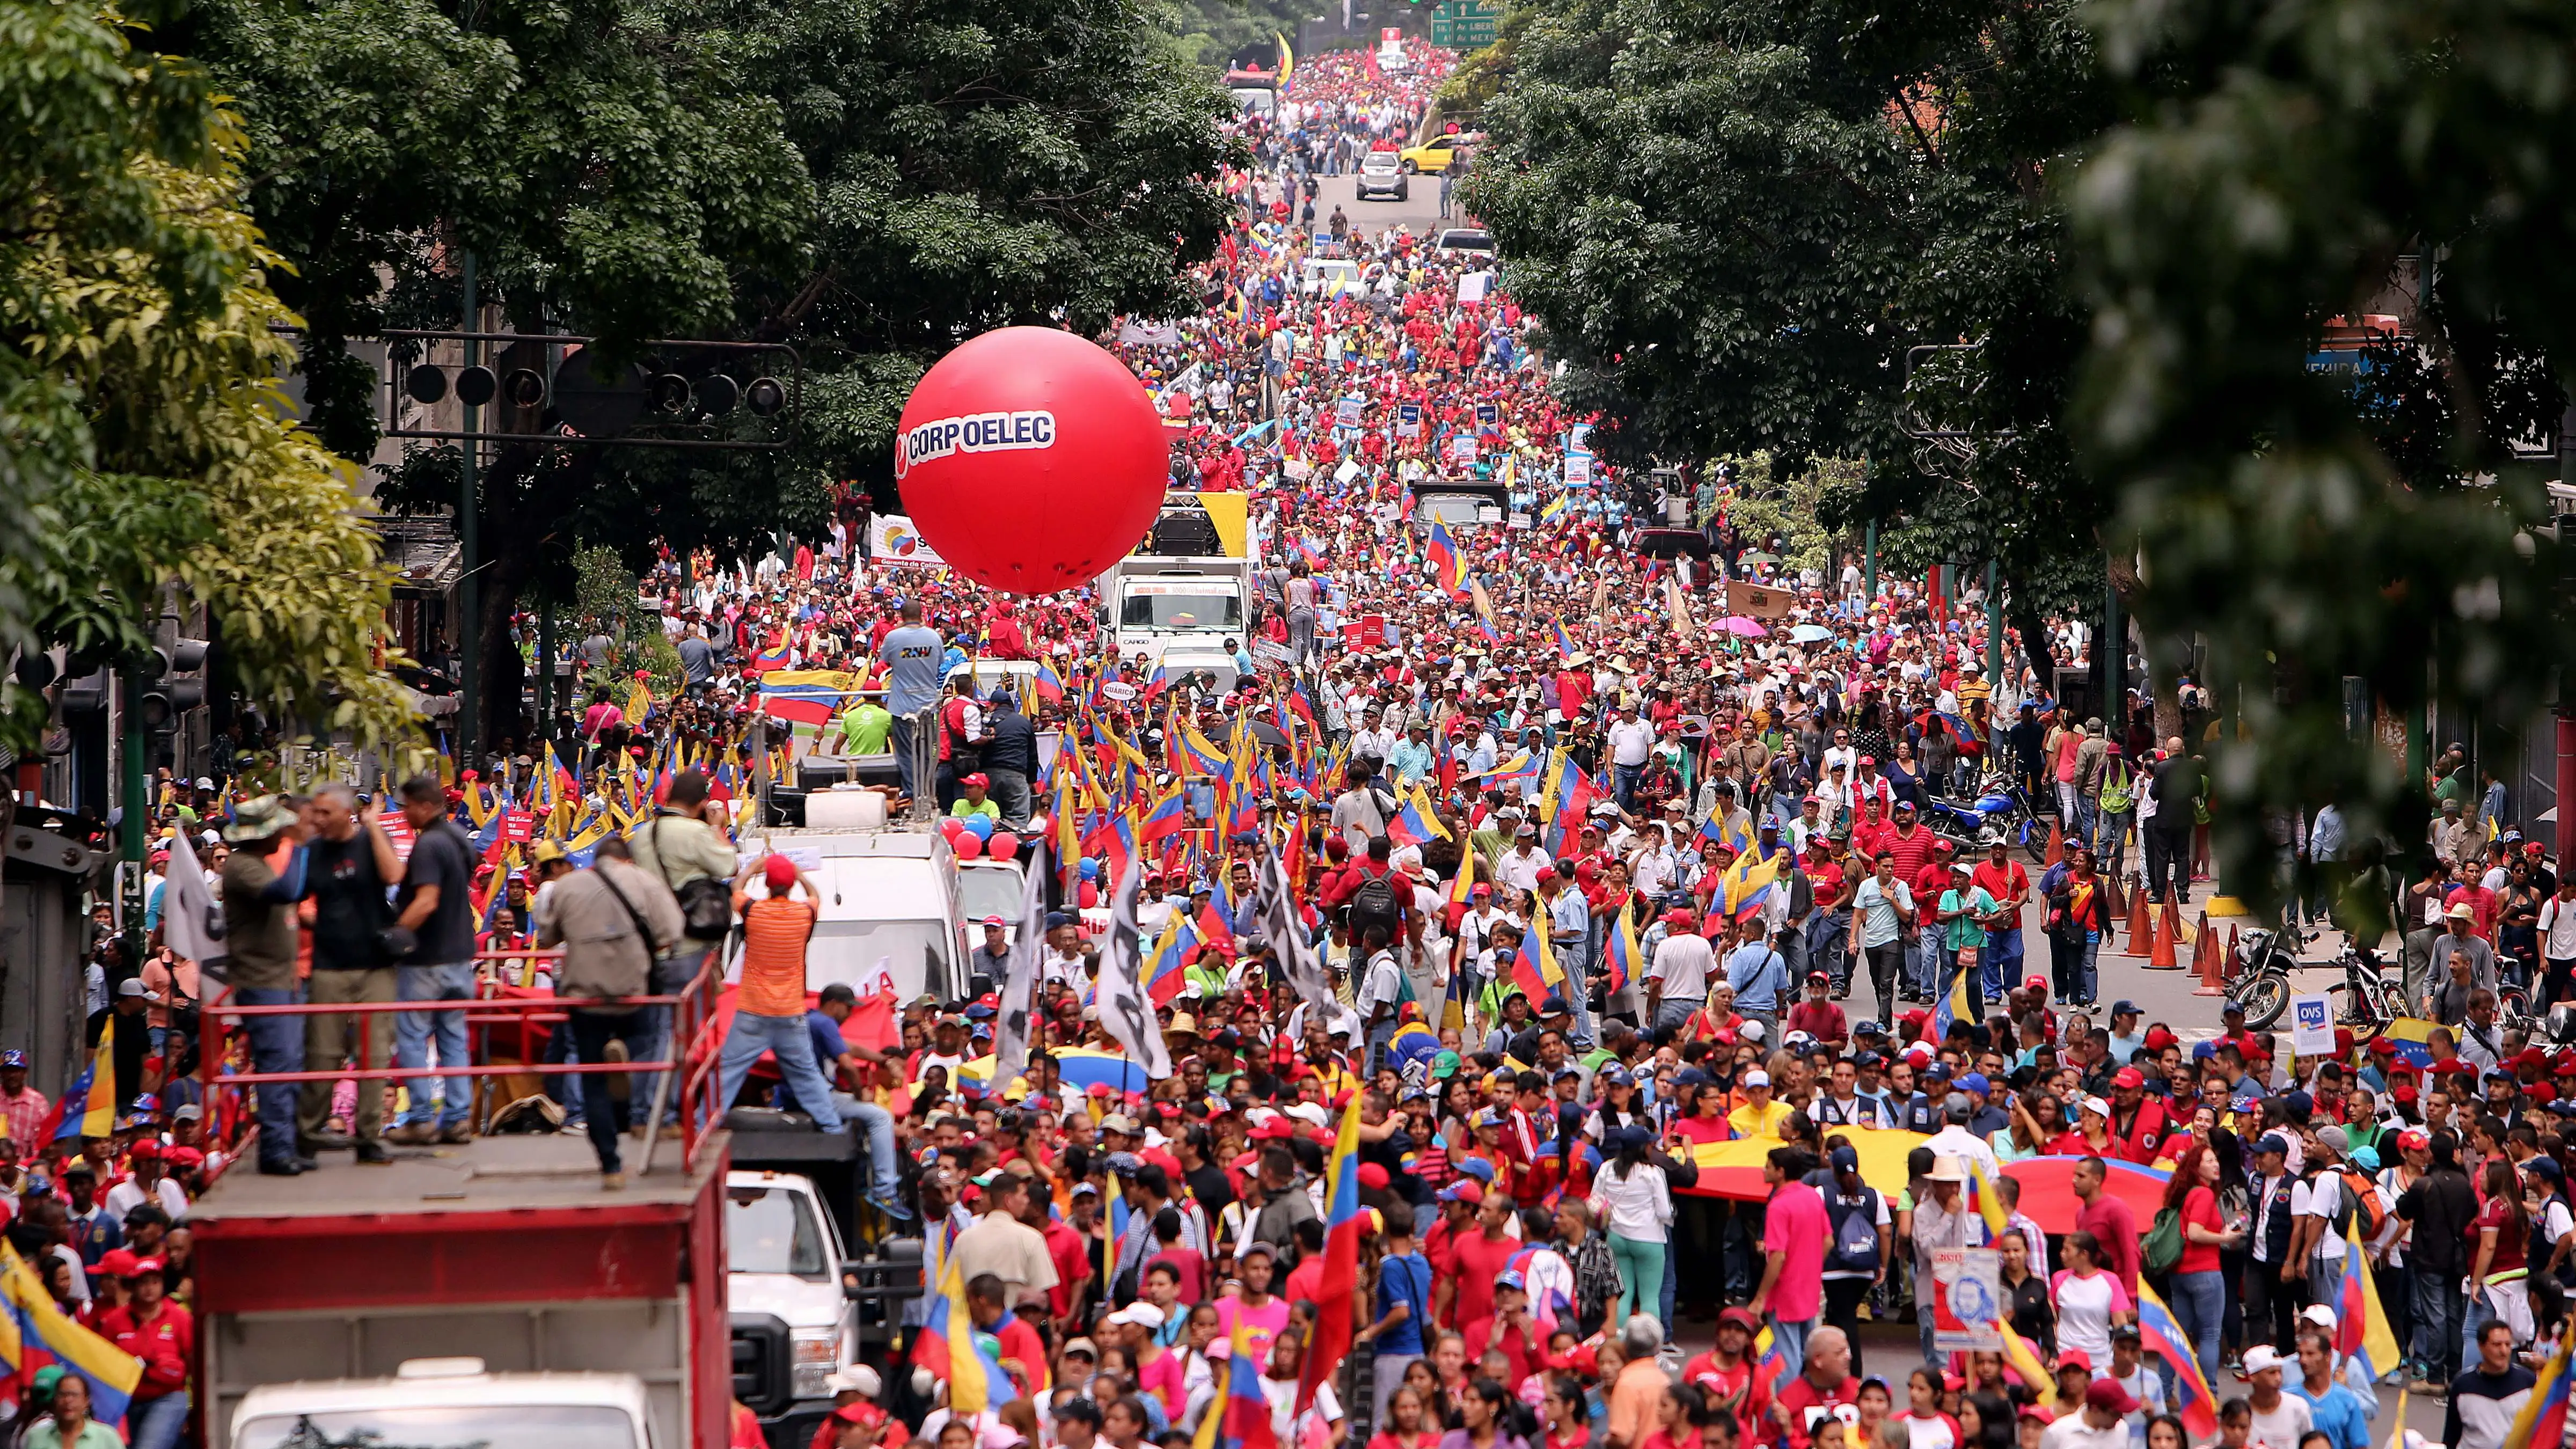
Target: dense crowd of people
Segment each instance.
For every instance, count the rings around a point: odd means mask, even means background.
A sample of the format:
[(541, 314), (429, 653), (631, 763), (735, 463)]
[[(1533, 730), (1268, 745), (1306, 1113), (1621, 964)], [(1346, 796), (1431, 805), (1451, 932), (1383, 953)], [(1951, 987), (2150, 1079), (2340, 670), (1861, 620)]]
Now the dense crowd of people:
[[(1257, 1393), (1274, 1442), (1395, 1449), (2112, 1449), (2365, 1449), (2385, 1379), (2446, 1399), (2448, 1445), (2501, 1449), (2576, 1287), (2576, 1052), (2545, 1053), (2499, 1014), (2510, 990), (2566, 995), (2576, 957), (2576, 893), (2453, 757), (2435, 771), (2437, 874), (2400, 890), (2329, 809), (2282, 834), (2317, 913), (2350, 925), (2355, 890), (2396, 899), (2418, 1035), (2299, 1055), (2231, 1010), (2214, 1031), (2099, 999), (2125, 893), (2179, 891), (2206, 868), (2203, 697), (2076, 711), (2054, 695), (2096, 646), (2079, 620), (2034, 641), (1994, 626), (1973, 583), (1864, 579), (1854, 562), (1737, 527), (1731, 474), (1650, 484), (1592, 459), (1488, 253), (1313, 214), (1314, 181), (1415, 135), (1450, 58), (1420, 45), (1396, 77), (1357, 51), (1302, 61), (1229, 189), (1242, 205), (1191, 318), (1130, 323), (1114, 341), (1172, 418), (1175, 488), (1247, 494), (1258, 595), (1227, 679), (1115, 655), (1086, 595), (1017, 600), (868, 550), (863, 506), (810, 548), (734, 568), (673, 557), (642, 586), (683, 670), (668, 699), (619, 677), (606, 628), (578, 646), (576, 705), (481, 758), (384, 792), (170, 781), (157, 813), (144, 957), (108, 933), (90, 966), (92, 1069), (56, 1101), (0, 1056), (9, 1237), (63, 1311), (144, 1363), (123, 1433), (145, 1449), (178, 1443), (191, 1385), (189, 1201), (227, 1165), (288, 1176), (477, 1133), (460, 1004), (508, 989), (581, 1001), (540, 1065), (662, 1060), (669, 1015), (602, 1004), (721, 973), (735, 1000), (716, 1100), (774, 1102), (868, 1139), (873, 1218), (924, 1243), (927, 1288), (953, 1278), (1015, 1397), (952, 1413), (942, 1375), (845, 1367), (824, 1438), (865, 1449), (899, 1431), (953, 1449), (1205, 1444), (1247, 1436), (1228, 1400)], [(1016, 950), (995, 917), (972, 993), (903, 1001), (882, 1039), (852, 1038), (853, 989), (807, 990), (816, 886), (786, 855), (755, 852), (751, 777), (822, 741), (868, 756), (906, 738), (928, 710), (941, 766), (892, 790), (933, 795), (953, 829), (1046, 842), (1052, 909)], [(388, 1033), (324, 1015), (212, 1030), (179, 920), (203, 897), (222, 915), (234, 1003), (421, 1001)], [(597, 1073), (555, 1080), (549, 1120), (588, 1136), (612, 1191), (648, 1091)], [(1976, 1348), (1945, 1347), (1933, 1287), (1963, 1253), (1989, 1254), (2001, 1296)], [(27, 1440), (105, 1449), (83, 1377), (27, 1385)], [(845, 680), (822, 729), (777, 715), (762, 681), (784, 670)], [(224, 1073), (386, 1065), (405, 1081), (212, 1091)], [(1677, 486), (1704, 547), (1665, 561), (1634, 546)], [(1433, 522), (1418, 504), (1444, 485), (1500, 488), (1506, 518)], [(1034, 662), (1029, 682), (978, 696), (972, 659)], [(1171, 1061), (1168, 1074), (1079, 1080), (1102, 1057)], [(1150, 1000), (1141, 1024), (1102, 1009), (1129, 989)], [(1007, 1042), (1014, 999), (1037, 1028)]]

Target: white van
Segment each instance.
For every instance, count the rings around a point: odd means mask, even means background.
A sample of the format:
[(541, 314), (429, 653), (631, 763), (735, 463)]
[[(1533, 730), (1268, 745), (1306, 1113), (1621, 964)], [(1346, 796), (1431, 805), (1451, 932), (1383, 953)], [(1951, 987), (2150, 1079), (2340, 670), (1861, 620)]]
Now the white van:
[[(948, 1001), (964, 995), (966, 956), (980, 940), (980, 927), (970, 929), (960, 893), (958, 863), (945, 837), (934, 826), (828, 826), (778, 830), (741, 844), (747, 859), (772, 851), (784, 853), (811, 877), (821, 895), (818, 924), (807, 952), (807, 988), (846, 983), (863, 996), (876, 989), (880, 975), (889, 976), (901, 1000), (928, 991)], [(819, 818), (815, 803), (845, 793), (835, 789), (808, 795), (808, 819)]]

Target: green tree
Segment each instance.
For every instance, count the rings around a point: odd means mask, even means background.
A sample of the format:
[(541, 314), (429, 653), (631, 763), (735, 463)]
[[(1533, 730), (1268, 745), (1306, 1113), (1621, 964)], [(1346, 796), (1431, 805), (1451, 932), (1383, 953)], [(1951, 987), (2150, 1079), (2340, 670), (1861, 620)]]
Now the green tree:
[[(72, 7), (4, 0), (0, 19), (0, 332), (0, 513), (0, 646), (62, 644), (106, 660), (143, 648), (165, 582), (176, 582), (221, 621), (231, 679), (262, 707), (384, 747), (400, 743), (412, 726), (405, 695), (379, 668), (390, 577), (354, 504), (352, 471), (291, 423), (276, 378), (294, 356), (273, 330), (296, 321), (266, 284), (277, 262), (239, 207), (241, 134), (194, 66), (133, 48), (126, 18)], [(45, 723), (44, 698), (11, 682), (0, 687), (0, 741), (25, 749)]]
[[(2141, 556), (2140, 626), (2167, 651), (2195, 636), (2207, 649), (2219, 698), (2242, 719), (2242, 737), (2217, 742), (2218, 839), (2240, 890), (2270, 890), (2265, 813), (2339, 800), (2363, 832), (2386, 827), (2400, 843), (2422, 839), (2426, 792), (2344, 719), (2347, 688), (2415, 719), (2430, 692), (2510, 723), (2532, 718), (2570, 662), (2563, 556), (2538, 488), (2499, 471), (2516, 441), (2550, 442), (2576, 365), (2576, 206), (2576, 92), (2567, 85), (2571, 19), (2564, 10), (2484, 0), (2260, 0), (2236, 6), (2108, 0), (2096, 16), (2108, 69), (2124, 84), (2128, 121), (2105, 136), (2065, 186), (2094, 323), (2075, 414), (2087, 464), (2118, 492), (2120, 546)], [(2308, 366), (2329, 317), (2368, 311), (2411, 256), (2426, 259), (2414, 336), (2374, 352), (2361, 379)]]
[[(2058, 421), (2084, 322), (2064, 287), (2064, 213), (2040, 181), (2113, 116), (2073, 0), (1952, 0), (1895, 11), (1851, 0), (1542, 0), (1513, 16), (1510, 72), (1482, 113), (1495, 142), (1466, 182), (1468, 205), (1495, 228), (1513, 293), (1541, 321), (1569, 403), (1604, 414), (1598, 446), (1630, 463), (1769, 451), (1794, 473), (1817, 454), (1869, 459), (1866, 484), (1835, 486), (1822, 501), (1831, 528), (1879, 518), (1889, 552), (1912, 563), (1998, 559), (2016, 587), (2016, 622), (2035, 640), (2039, 604), (2100, 574), (2095, 534), (2107, 505), (2073, 467)], [(1910, 412), (1920, 424), (1973, 436), (1955, 448), (1916, 445), (1899, 424)], [(1960, 349), (1927, 355), (1909, 387), (1909, 351), (1920, 345)]]
[[(1136, 0), (868, 0), (831, 8), (758, 0), (487, 0), (466, 11), (361, 0), (215, 0), (197, 41), (255, 123), (256, 202), (318, 293), (302, 305), (331, 318), (307, 367), (336, 442), (354, 455), (374, 442), (356, 404), (369, 380), (330, 360), (336, 340), (393, 324), (452, 326), (458, 305), (454, 244), (473, 247), (485, 293), (519, 326), (598, 335), (615, 358), (646, 337), (692, 335), (791, 344), (804, 359), (802, 399), (785, 452), (721, 453), (499, 445), (477, 473), (485, 607), (474, 631), (486, 670), (486, 737), (515, 729), (516, 655), (504, 647), (510, 610), (521, 597), (568, 603), (575, 544), (604, 545), (638, 570), (663, 546), (731, 558), (766, 547), (778, 528), (820, 531), (837, 481), (858, 482), (890, 509), (892, 427), (911, 385), (935, 357), (976, 332), (1019, 322), (1097, 329), (1123, 311), (1169, 316), (1194, 307), (1182, 267), (1212, 250), (1226, 212), (1213, 183), (1228, 153), (1216, 125), (1226, 102)], [(460, 490), (457, 454), (423, 448), (382, 483), (382, 496), (401, 510), (444, 509)], [(744, 439), (779, 425), (742, 420)]]

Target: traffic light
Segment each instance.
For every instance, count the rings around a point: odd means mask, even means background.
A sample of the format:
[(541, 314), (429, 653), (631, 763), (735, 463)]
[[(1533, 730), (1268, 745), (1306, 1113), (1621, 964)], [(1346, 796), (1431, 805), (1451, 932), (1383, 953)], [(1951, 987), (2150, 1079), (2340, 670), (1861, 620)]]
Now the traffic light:
[(109, 706), (111, 674), (104, 668), (94, 668), (84, 674), (74, 674), (64, 683), (59, 701), (62, 714), (67, 723), (75, 719), (96, 716), (103, 718)]
[(203, 705), (206, 699), (205, 667), (209, 650), (207, 641), (181, 638), (166, 646), (157, 647), (136, 661), (136, 680), (140, 687), (133, 705), (137, 721), (144, 730), (156, 733), (174, 732), (184, 711)]

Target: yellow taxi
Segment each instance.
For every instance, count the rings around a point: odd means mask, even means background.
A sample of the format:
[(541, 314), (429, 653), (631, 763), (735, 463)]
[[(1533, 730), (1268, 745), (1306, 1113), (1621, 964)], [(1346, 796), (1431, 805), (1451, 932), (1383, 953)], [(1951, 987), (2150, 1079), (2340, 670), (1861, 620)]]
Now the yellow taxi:
[(1457, 135), (1441, 135), (1421, 145), (1405, 149), (1400, 153), (1403, 170), (1408, 173), (1438, 174), (1446, 170), (1455, 159), (1466, 155), (1465, 137)]

